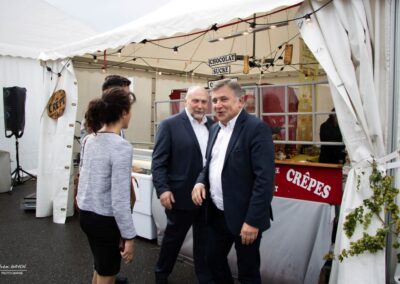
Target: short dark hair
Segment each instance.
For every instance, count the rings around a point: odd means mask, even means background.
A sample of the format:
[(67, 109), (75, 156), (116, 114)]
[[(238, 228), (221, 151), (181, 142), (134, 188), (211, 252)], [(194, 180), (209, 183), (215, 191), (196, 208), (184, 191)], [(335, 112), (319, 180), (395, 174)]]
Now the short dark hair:
[(102, 86), (102, 91), (104, 91), (110, 88), (111, 87), (123, 87), (130, 86), (131, 83), (130, 80), (122, 76), (118, 75), (110, 75), (106, 77), (104, 82)]
[(230, 79), (225, 79), (223, 80), (217, 81), (212, 89), (212, 92), (217, 90), (225, 86), (229, 87), (230, 89), (234, 91), (235, 96), (239, 98), (243, 96), (244, 94), (244, 92), (239, 83)]

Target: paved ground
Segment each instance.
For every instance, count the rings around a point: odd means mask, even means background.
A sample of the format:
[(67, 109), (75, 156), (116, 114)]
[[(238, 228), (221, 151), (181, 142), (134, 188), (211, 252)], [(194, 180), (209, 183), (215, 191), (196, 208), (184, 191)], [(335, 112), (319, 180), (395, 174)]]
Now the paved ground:
[[(22, 275), (6, 275), (0, 272), (0, 283), (13, 284), (33, 284), (37, 283), (44, 284), (59, 284), (66, 283), (71, 284), (90, 283), (92, 271), (92, 260), (86, 238), (80, 229), (77, 216), (68, 218), (66, 224), (62, 225), (53, 223), (51, 218), (36, 218), (33, 211), (25, 211), (21, 209), (21, 204), (24, 197), (36, 191), (36, 182), (30, 181), (14, 188), (12, 193), (0, 193), (0, 270), (4, 270), (8, 267), (15, 272), (16, 266), (23, 270)], [(121, 274), (128, 277), (130, 283), (154, 283), (153, 268), (160, 250), (155, 241), (150, 241), (140, 238), (135, 241), (136, 251), (134, 262), (129, 265), (122, 265)], [(169, 280), (171, 284), (177, 284), (196, 283), (195, 276), (192, 265), (179, 259)]]

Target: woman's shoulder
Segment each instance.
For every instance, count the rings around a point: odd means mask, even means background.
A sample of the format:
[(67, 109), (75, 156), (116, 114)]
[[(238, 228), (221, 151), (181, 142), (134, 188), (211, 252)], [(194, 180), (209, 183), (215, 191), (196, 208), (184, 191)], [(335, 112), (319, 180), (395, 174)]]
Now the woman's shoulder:
[(112, 140), (113, 146), (114, 146), (120, 151), (133, 151), (132, 146), (127, 140), (118, 135), (113, 135)]

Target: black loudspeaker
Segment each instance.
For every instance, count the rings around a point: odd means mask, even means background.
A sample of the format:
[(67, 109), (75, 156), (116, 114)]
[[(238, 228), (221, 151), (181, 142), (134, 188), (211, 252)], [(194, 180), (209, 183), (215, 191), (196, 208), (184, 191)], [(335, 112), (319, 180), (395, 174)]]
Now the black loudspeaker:
[(26, 88), (16, 87), (8, 87), (3, 89), (4, 114), (5, 132), (5, 136), (8, 138), (13, 135), (17, 138), (21, 138), (24, 132), (25, 122), (25, 110), (26, 92)]

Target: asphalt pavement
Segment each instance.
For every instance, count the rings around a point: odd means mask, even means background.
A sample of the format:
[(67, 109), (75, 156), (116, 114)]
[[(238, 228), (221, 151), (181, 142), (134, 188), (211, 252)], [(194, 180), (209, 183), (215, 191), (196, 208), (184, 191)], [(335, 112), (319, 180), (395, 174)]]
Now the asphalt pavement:
[[(65, 224), (57, 224), (53, 223), (52, 217), (42, 218), (36, 218), (34, 210), (26, 210), (22, 209), (23, 198), (36, 191), (36, 181), (28, 181), (23, 184), (15, 187), (11, 193), (0, 193), (0, 283), (14, 284), (40, 284), (76, 284), (84, 284), (91, 283), (92, 271), (92, 258), (87, 240), (80, 228), (77, 214), (68, 218)], [(128, 278), (129, 283), (155, 283), (154, 267), (159, 251), (159, 247), (155, 240), (151, 241), (138, 237), (135, 241), (135, 257), (133, 263), (128, 265), (122, 264), (120, 274)], [(170, 284), (178, 284), (197, 283), (192, 263), (180, 257), (175, 266), (174, 270), (169, 279)]]

